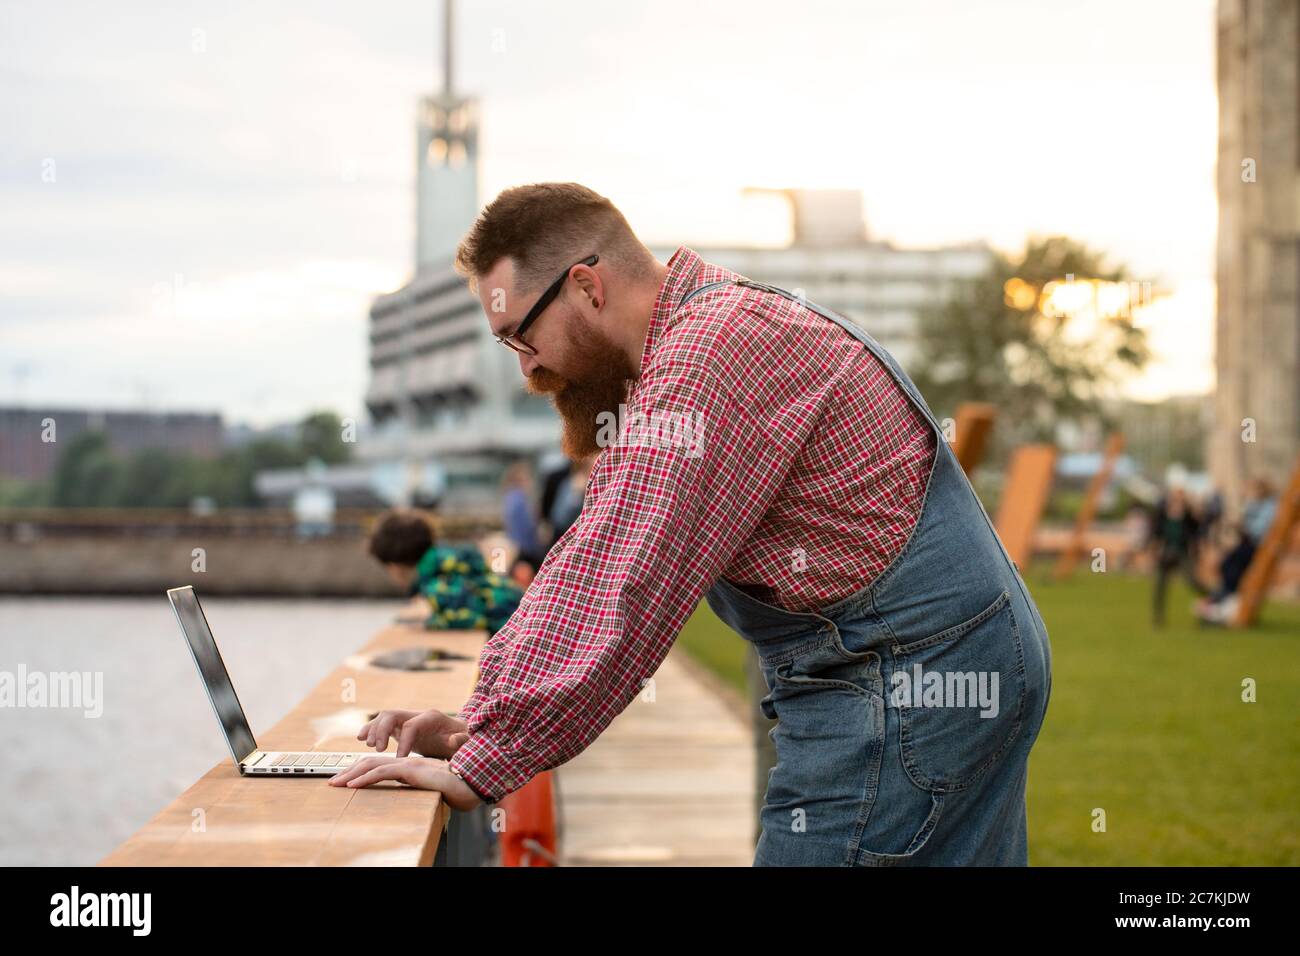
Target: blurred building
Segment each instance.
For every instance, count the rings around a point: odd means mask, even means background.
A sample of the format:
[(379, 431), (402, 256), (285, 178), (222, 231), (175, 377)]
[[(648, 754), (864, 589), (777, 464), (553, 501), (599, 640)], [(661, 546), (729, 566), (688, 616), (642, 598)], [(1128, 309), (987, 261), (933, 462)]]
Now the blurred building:
[[(1132, 458), (1143, 474), (1157, 481), (1173, 466), (1178, 465), (1197, 473), (1205, 469), (1205, 436), (1213, 425), (1214, 399), (1211, 394), (1172, 395), (1159, 402), (1123, 400), (1104, 403), (1106, 410), (1125, 436), (1125, 453)], [(1106, 435), (1098, 433), (1092, 447), (1101, 448)]]
[[(0, 477), (34, 481), (46, 479), (53, 472), (62, 451), (81, 434), (88, 431), (102, 432), (106, 437), (110, 451), (125, 456), (148, 449), (162, 450), (178, 456), (214, 457), (221, 453), (223, 441), (222, 421), (219, 414), (164, 412), (157, 413), (63, 409), (37, 406), (28, 408), (12, 407), (0, 408)], [(52, 428), (54, 441), (48, 441)]]
[(436, 469), (427, 463), (417, 469), (415, 475), (406, 475), (398, 462), (360, 463), (354, 462), (327, 466), (315, 460), (300, 468), (268, 469), (257, 473), (254, 480), (255, 491), (266, 505), (273, 508), (294, 508), (300, 500), (314, 501), (327, 494), (336, 507), (354, 509), (378, 509), (406, 503), (429, 507), (438, 502), (442, 491)]
[[(706, 260), (751, 278), (790, 290), (819, 305), (835, 310), (861, 325), (908, 369), (915, 358), (920, 312), (949, 298), (960, 285), (984, 274), (992, 264), (993, 252), (983, 243), (933, 248), (899, 248), (888, 242), (868, 238), (860, 191), (791, 189), (779, 191), (790, 203), (793, 242), (789, 246), (773, 248), (691, 245)], [(652, 251), (664, 262), (674, 248), (658, 247)]]
[(1212, 474), (1230, 501), (1240, 501), (1245, 479), (1263, 474), (1283, 483), (1300, 454), (1300, 39), (1300, 0), (1219, 0), (1217, 21), (1219, 128), (1217, 186), (1219, 209), (1216, 345), (1217, 391), (1209, 451)]
[(485, 486), (488, 494), (495, 492), (495, 481), (510, 458), (536, 454), (559, 443), (559, 423), (545, 398), (526, 394), (516, 358), (493, 339), (479, 302), (448, 263), (441, 268), (424, 268), (406, 287), (375, 299), (370, 312), (370, 380), (365, 399), (373, 424), (358, 452), (367, 460), (439, 461), (450, 502)]
[(277, 441), (292, 445), (300, 441), (302, 422), (292, 421), (266, 426), (255, 426), (245, 423), (234, 423), (225, 428), (223, 436), (223, 445), (228, 449), (239, 449), (258, 441)]

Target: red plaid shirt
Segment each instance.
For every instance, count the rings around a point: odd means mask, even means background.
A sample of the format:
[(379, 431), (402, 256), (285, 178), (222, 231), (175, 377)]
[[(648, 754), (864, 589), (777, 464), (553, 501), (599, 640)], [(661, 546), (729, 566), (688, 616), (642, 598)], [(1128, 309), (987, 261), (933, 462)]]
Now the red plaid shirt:
[[(620, 440), (605, 447), (594, 465), (582, 514), (549, 553), (518, 609), (482, 652), (477, 688), (461, 714), (468, 721), (470, 737), (450, 763), (481, 796), (496, 800), (536, 774), (565, 762), (586, 748), (641, 690), (708, 589), (721, 576), (764, 600), (796, 611), (821, 608), (861, 590), (900, 552), (920, 513), (925, 482), (935, 450), (934, 434), (875, 356), (840, 326), (783, 297), (731, 284), (703, 293), (677, 312), (677, 302), (699, 285), (736, 276), (681, 246), (672, 257), (646, 333), (640, 379), (631, 386)], [(637, 425), (646, 421), (676, 424), (657, 433)]]

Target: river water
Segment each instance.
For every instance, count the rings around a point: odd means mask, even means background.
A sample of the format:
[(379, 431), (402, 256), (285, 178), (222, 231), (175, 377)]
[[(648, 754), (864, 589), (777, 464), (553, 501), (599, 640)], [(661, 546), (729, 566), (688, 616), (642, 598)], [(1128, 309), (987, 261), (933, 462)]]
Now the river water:
[[(79, 671), (102, 675), (102, 714), (88, 717), (85, 710), (0, 706), (0, 747), (5, 779), (0, 791), (0, 865), (94, 865), (229, 752), (165, 596), (154, 598), (0, 598), (0, 671), (15, 675)], [(204, 609), (255, 735), (276, 723), (345, 657), (362, 646), (400, 610), (395, 601), (252, 600), (205, 598)]]

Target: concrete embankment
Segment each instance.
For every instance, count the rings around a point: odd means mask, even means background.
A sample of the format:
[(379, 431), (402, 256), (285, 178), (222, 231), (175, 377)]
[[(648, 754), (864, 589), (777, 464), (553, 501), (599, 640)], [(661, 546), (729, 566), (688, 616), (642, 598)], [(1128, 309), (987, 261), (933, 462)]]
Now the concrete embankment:
[[(328, 534), (301, 535), (287, 513), (233, 513), (203, 516), (163, 512), (11, 512), (0, 512), (0, 594), (148, 594), (183, 584), (193, 584), (205, 594), (260, 596), (398, 596), (399, 592), (364, 548), (372, 514), (341, 514)], [(457, 518), (443, 521), (441, 535), (445, 540), (475, 540), (492, 531), (488, 518)]]

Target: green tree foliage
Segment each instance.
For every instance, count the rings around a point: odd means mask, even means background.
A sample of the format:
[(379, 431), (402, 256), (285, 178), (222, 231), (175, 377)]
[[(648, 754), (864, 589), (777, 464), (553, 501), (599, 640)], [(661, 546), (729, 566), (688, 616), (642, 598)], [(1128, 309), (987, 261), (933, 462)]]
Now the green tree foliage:
[(43, 507), (49, 504), (50, 491), (48, 483), (8, 478), (0, 478), (0, 508), (28, 508)]
[(148, 449), (116, 462), (109, 494), (110, 504), (119, 507), (182, 507), (188, 505), (190, 499), (185, 496), (190, 484), (188, 470), (189, 459), (173, 456), (161, 450)]
[(310, 415), (301, 422), (299, 429), (299, 444), (309, 457), (317, 458), (327, 464), (337, 464), (350, 460), (351, 446), (343, 440), (343, 424), (341, 418), (333, 412), (321, 411)]
[(51, 501), (54, 505), (84, 507), (107, 506), (113, 503), (114, 489), (118, 484), (116, 479), (120, 463), (111, 453), (105, 436), (97, 432), (84, 432), (73, 439), (59, 458), (52, 480)]
[(995, 431), (1000, 443), (1051, 439), (1058, 422), (1106, 418), (1103, 404), (1126, 374), (1141, 368), (1150, 357), (1144, 331), (1135, 325), (1132, 311), (1102, 320), (1085, 332), (1072, 312), (1043, 313), (1043, 291), (1049, 282), (1063, 282), (1070, 274), (1077, 280), (1128, 281), (1125, 267), (1107, 268), (1102, 255), (1064, 236), (1030, 240), (1016, 261), (998, 254), (989, 271), (942, 305), (921, 315), (915, 380), (937, 415), (953, 415), (961, 402), (987, 402), (997, 406), (999, 419)]

